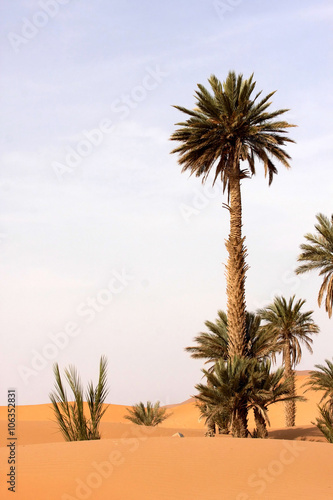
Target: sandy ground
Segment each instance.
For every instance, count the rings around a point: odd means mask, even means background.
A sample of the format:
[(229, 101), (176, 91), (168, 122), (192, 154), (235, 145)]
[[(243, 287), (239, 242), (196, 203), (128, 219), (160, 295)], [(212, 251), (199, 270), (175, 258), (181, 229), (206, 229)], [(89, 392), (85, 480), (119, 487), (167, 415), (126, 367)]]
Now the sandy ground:
[[(268, 440), (236, 439), (224, 435), (213, 439), (203, 437), (204, 425), (199, 419), (198, 411), (192, 401), (170, 407), (171, 417), (158, 427), (153, 429), (134, 425), (124, 420), (125, 406), (111, 404), (101, 426), (102, 437), (101, 441), (66, 443), (53, 420), (53, 412), (49, 405), (22, 406), (17, 408), (17, 431), (15, 445), (15, 493), (8, 491), (9, 456), (10, 450), (7, 429), (7, 408), (0, 407), (0, 499), (13, 498), (17, 500), (60, 500), (88, 499), (125, 500), (213, 500), (217, 499), (252, 500), (296, 499), (324, 500), (333, 498), (333, 446), (325, 442), (317, 428), (311, 424), (317, 414), (316, 405), (320, 397), (319, 393), (307, 392), (308, 402), (298, 403), (296, 427), (288, 429), (284, 427), (283, 405), (272, 406), (269, 413), (271, 424)], [(297, 386), (301, 386), (307, 375), (302, 373), (298, 377)], [(179, 431), (186, 437), (171, 437)], [(250, 431), (253, 424), (250, 418)]]

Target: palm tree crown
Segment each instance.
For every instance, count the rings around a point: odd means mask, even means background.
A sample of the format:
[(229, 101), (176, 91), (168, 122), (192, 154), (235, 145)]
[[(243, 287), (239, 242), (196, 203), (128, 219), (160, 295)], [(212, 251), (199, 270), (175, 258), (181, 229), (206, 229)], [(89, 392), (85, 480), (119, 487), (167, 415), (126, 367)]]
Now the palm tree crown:
[[(216, 363), (219, 359), (228, 360), (228, 346), (229, 340), (227, 315), (224, 311), (218, 310), (218, 317), (214, 322), (208, 321), (204, 322), (209, 332), (202, 332), (194, 338), (196, 345), (184, 348), (186, 351), (191, 353), (191, 357), (195, 359), (206, 359), (205, 363)], [(246, 314), (246, 331), (245, 335), (246, 357), (261, 360), (271, 355), (276, 348), (272, 341), (272, 335), (260, 327), (261, 319), (259, 315), (248, 312)], [(210, 366), (209, 371), (213, 370), (215, 366)]]
[[(252, 94), (256, 84), (253, 80), (253, 74), (245, 81), (242, 74), (237, 76), (232, 70), (223, 84), (213, 75), (208, 80), (214, 94), (211, 94), (203, 85), (198, 84), (199, 90), (195, 92), (197, 99), (196, 108), (192, 111), (180, 106), (174, 106), (191, 117), (185, 122), (177, 123), (181, 127), (170, 138), (183, 143), (171, 152), (180, 154), (179, 162), (183, 167), (183, 171), (189, 170), (193, 174), (206, 180), (211, 170), (215, 169), (215, 181), (220, 175), (224, 189), (229, 186), (231, 176), (238, 175), (241, 179), (255, 174), (255, 160), (261, 160), (264, 164), (265, 174), (269, 176), (270, 184), (277, 170), (270, 157), (272, 157), (282, 162), (286, 167), (290, 166), (288, 162), (290, 156), (280, 147), (287, 142), (294, 142), (289, 138), (283, 135), (286, 128), (294, 126), (284, 121), (274, 121), (274, 119), (289, 110), (281, 109), (270, 113), (266, 111), (270, 104), (269, 100), (275, 92), (270, 93), (259, 101), (262, 92), (258, 92), (253, 98)], [(250, 172), (240, 168), (240, 160), (247, 161)]]
[[(229, 330), (229, 356), (245, 356), (245, 325), (246, 321), (245, 276), (248, 268), (245, 262), (246, 252), (242, 235), (242, 209), (240, 185), (241, 180), (255, 175), (255, 160), (263, 162), (265, 173), (268, 177), (270, 184), (277, 170), (272, 160), (277, 160), (289, 168), (289, 156), (282, 147), (287, 142), (294, 142), (285, 135), (286, 129), (293, 126), (276, 118), (285, 113), (287, 109), (282, 109), (272, 112), (267, 112), (273, 92), (260, 99), (261, 91), (253, 95), (255, 84), (251, 75), (246, 81), (241, 74), (237, 76), (232, 70), (223, 84), (213, 75), (209, 78), (212, 94), (202, 85), (198, 84), (196, 108), (192, 111), (180, 106), (174, 106), (189, 117), (186, 121), (177, 124), (180, 128), (172, 134), (171, 139), (182, 143), (171, 152), (178, 153), (182, 171), (188, 171), (198, 177), (202, 177), (202, 182), (206, 181), (210, 173), (214, 171), (214, 183), (217, 178), (221, 179), (224, 192), (227, 188), (230, 218), (230, 233), (226, 245), (229, 256), (226, 268)], [(244, 169), (244, 163), (249, 167)]]
[(326, 293), (325, 306), (326, 311), (330, 318), (332, 314), (333, 298), (333, 214), (330, 220), (320, 212), (316, 217), (318, 222), (315, 226), (317, 233), (313, 234), (307, 233), (304, 238), (309, 242), (300, 246), (302, 253), (298, 256), (298, 261), (305, 262), (296, 269), (296, 274), (301, 274), (313, 270), (320, 270), (319, 275), (324, 277), (323, 282), (320, 288), (318, 296), (318, 304), (321, 305), (324, 294)]
[(294, 303), (295, 295), (287, 301), (284, 297), (275, 297), (274, 302), (265, 308), (258, 311), (263, 320), (266, 322), (265, 329), (274, 335), (278, 350), (284, 354), (283, 349), (286, 342), (290, 348), (290, 354), (291, 364), (294, 368), (300, 361), (302, 352), (301, 345), (303, 343), (312, 354), (312, 349), (311, 345), (313, 341), (311, 335), (319, 332), (319, 328), (311, 318), (313, 311), (301, 312), (301, 308), (305, 304), (305, 300), (301, 299)]

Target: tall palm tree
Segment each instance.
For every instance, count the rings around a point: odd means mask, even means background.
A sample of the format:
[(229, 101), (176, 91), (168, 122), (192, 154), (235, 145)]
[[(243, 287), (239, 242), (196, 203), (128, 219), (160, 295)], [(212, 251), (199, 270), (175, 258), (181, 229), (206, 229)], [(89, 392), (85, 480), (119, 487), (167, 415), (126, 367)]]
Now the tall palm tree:
[(95, 388), (92, 382), (89, 383), (86, 392), (86, 396), (90, 417), (88, 418), (84, 409), (84, 392), (80, 378), (75, 367), (71, 366), (65, 370), (65, 377), (73, 393), (74, 401), (69, 403), (66, 391), (61, 376), (58, 364), (54, 364), (55, 386), (55, 390), (50, 393), (50, 397), (57, 422), (64, 437), (68, 441), (93, 440), (100, 439), (99, 425), (104, 414), (108, 407), (104, 405), (108, 392), (107, 385), (107, 360), (103, 355), (100, 360), (99, 373), (99, 379)]
[(289, 169), (290, 157), (282, 147), (287, 142), (294, 142), (286, 136), (286, 129), (294, 125), (276, 118), (285, 113), (286, 109), (268, 112), (273, 91), (259, 100), (261, 92), (253, 94), (256, 84), (253, 80), (253, 74), (246, 81), (241, 74), (236, 76), (235, 72), (230, 71), (223, 85), (213, 74), (208, 80), (213, 93), (209, 92), (203, 85), (199, 84), (196, 93), (197, 102), (194, 111), (180, 106), (174, 106), (189, 117), (186, 121), (177, 124), (180, 128), (171, 135), (171, 139), (182, 143), (171, 152), (180, 154), (178, 161), (182, 167), (182, 171), (188, 171), (198, 177), (202, 177), (202, 182), (206, 181), (210, 173), (214, 172), (213, 184), (220, 177), (224, 191), (227, 189), (230, 218), (230, 233), (226, 245), (229, 257), (226, 268), (227, 278), (227, 307), (229, 327), (229, 354), (231, 358), (235, 355), (243, 356), (245, 352), (245, 328), (246, 320), (245, 277), (248, 267), (245, 262), (246, 252), (242, 230), (241, 180), (248, 178), (255, 174), (255, 161), (262, 161), (270, 185), (277, 170), (272, 160), (277, 160)]
[(300, 274), (316, 269), (320, 270), (319, 275), (324, 277), (323, 282), (320, 288), (318, 296), (318, 304), (321, 305), (324, 295), (326, 292), (325, 304), (325, 308), (330, 318), (332, 314), (333, 298), (333, 214), (330, 219), (319, 212), (316, 216), (318, 223), (314, 226), (317, 232), (314, 234), (306, 233), (305, 238), (308, 242), (300, 246), (302, 252), (298, 258), (298, 262), (305, 262), (297, 268), (295, 273)]
[(167, 413), (167, 408), (160, 408), (160, 402), (158, 401), (153, 405), (149, 400), (146, 406), (141, 402), (134, 405), (131, 409), (127, 408), (128, 414), (123, 417), (129, 420), (133, 423), (140, 425), (151, 426), (155, 426), (159, 424), (169, 417), (172, 413)]
[[(278, 352), (282, 352), (282, 356), (285, 369), (285, 378), (290, 381), (290, 396), (295, 396), (295, 378), (294, 367), (300, 362), (302, 353), (301, 344), (304, 344), (307, 349), (312, 353), (311, 345), (313, 341), (311, 335), (319, 332), (319, 328), (311, 318), (313, 311), (301, 312), (301, 309), (306, 300), (299, 300), (295, 302), (295, 295), (287, 301), (284, 297), (275, 297), (274, 302), (265, 308), (258, 311), (258, 313), (266, 323), (263, 329), (273, 335)], [(295, 426), (296, 405), (294, 400), (286, 401), (286, 426)]]

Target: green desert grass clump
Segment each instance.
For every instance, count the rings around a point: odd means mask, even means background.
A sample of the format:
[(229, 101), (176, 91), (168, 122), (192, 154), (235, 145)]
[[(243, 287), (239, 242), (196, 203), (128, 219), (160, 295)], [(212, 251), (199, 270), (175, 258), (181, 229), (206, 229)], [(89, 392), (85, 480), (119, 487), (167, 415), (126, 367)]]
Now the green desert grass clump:
[(82, 384), (76, 368), (72, 366), (65, 370), (65, 378), (73, 394), (73, 401), (69, 402), (66, 391), (61, 376), (58, 364), (54, 364), (55, 385), (55, 389), (49, 396), (52, 403), (53, 409), (57, 422), (66, 441), (98, 440), (100, 437), (99, 426), (102, 418), (107, 408), (104, 404), (108, 392), (107, 383), (107, 362), (106, 357), (102, 356), (100, 360), (99, 373), (99, 379), (95, 388), (92, 382), (89, 383), (85, 394), (90, 417), (88, 419), (84, 411), (84, 392)]
[(124, 416), (124, 418), (129, 420), (133, 423), (139, 425), (152, 426), (156, 426), (161, 423), (169, 417), (172, 413), (167, 413), (167, 408), (160, 408), (160, 402), (158, 401), (154, 404), (148, 401), (146, 406), (141, 402), (137, 404), (133, 405), (131, 409), (127, 408), (129, 414)]

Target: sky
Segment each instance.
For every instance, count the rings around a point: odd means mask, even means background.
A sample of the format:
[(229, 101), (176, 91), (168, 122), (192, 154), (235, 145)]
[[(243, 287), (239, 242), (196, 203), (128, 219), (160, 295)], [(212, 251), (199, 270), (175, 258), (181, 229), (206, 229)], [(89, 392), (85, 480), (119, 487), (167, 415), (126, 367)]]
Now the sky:
[(1, 91), (0, 264), (1, 268), (0, 303), (1, 360), (0, 365), (0, 405), (6, 405), (8, 388), (16, 388), (18, 405), (48, 403), (54, 381), (53, 366), (57, 362), (62, 370), (70, 364), (76, 366), (84, 382), (97, 380), (100, 355), (108, 356), (109, 403), (130, 404), (149, 400), (169, 404), (184, 401), (195, 393), (194, 385), (201, 381), (203, 362), (192, 359), (184, 350), (198, 333), (205, 330), (205, 320), (215, 321), (218, 309), (226, 310), (225, 267), (227, 255), (224, 243), (229, 231), (228, 211), (221, 205), (227, 201), (218, 183), (214, 188), (182, 173), (169, 138), (184, 117), (173, 105), (194, 108), (197, 83), (207, 86), (212, 73), (223, 81), (231, 69), (247, 78), (252, 74), (263, 95), (276, 90), (270, 109), (289, 108), (284, 118), (298, 126), (289, 132), (296, 143), (287, 146), (292, 169), (278, 165), (279, 172), (270, 188), (259, 163), (256, 177), (242, 182), (243, 224), (250, 268), (246, 280), (247, 309), (252, 311), (270, 304), (276, 294), (306, 299), (304, 310), (310, 310), (321, 331), (313, 341), (313, 355), (304, 350), (298, 369), (310, 369), (333, 355), (332, 321), (316, 302), (321, 280), (315, 273), (296, 277), (294, 272), (305, 233), (313, 231), (317, 212), (330, 216), (333, 186), (332, 165), (333, 133), (332, 116), (332, 35), (333, 7), (331, 1), (195, 0), (161, 2), (52, 0), (1, 2)]

